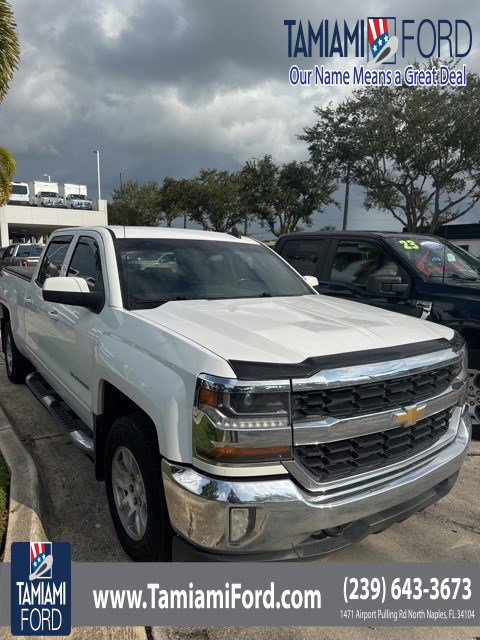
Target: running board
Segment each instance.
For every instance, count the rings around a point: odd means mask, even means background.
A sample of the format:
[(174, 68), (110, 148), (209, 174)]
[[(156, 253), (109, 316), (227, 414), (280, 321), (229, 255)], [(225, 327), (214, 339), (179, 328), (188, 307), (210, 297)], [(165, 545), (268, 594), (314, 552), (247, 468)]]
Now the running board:
[(56, 419), (69, 434), (74, 444), (87, 453), (93, 453), (94, 449), (94, 444), (92, 431), (87, 426), (70, 408), (56, 393), (44, 378), (36, 371), (27, 376), (25, 381), (27, 385), (32, 392)]

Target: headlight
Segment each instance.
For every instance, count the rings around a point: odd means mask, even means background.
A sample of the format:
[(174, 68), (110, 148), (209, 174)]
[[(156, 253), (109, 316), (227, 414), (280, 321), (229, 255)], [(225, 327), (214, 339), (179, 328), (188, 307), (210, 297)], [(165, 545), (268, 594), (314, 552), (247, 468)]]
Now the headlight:
[(290, 423), (290, 388), (289, 381), (261, 382), (246, 382), (203, 375), (198, 378), (193, 414), (193, 453), (196, 458), (216, 464), (229, 464), (264, 463), (292, 459), (292, 439)]

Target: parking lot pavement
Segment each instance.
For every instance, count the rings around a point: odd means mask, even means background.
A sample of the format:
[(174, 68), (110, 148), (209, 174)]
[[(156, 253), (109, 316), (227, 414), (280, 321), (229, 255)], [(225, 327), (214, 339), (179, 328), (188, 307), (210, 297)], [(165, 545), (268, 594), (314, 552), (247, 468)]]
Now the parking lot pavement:
[(69, 540), (72, 546), (72, 560), (77, 561), (129, 561), (118, 542), (109, 514), (103, 483), (95, 481), (92, 461), (72, 443), (65, 431), (24, 385), (13, 385), (5, 375), (4, 361), (0, 359), (0, 403), (15, 430), (27, 447), (38, 467), (43, 494), (42, 503), (45, 508), (42, 517), (47, 535), (52, 540)]
[[(95, 481), (92, 461), (73, 445), (63, 430), (24, 385), (13, 385), (7, 379), (2, 361), (0, 361), (0, 403), (20, 438), (24, 441), (36, 463), (40, 473), (45, 504), (44, 525), (51, 540), (71, 540), (73, 561), (128, 561), (118, 542), (109, 515), (103, 484)], [(478, 480), (480, 476), (480, 442), (472, 442), (466, 463), (454, 490), (439, 503), (382, 533), (328, 557), (328, 561), (480, 561), (480, 501), (478, 495)], [(280, 628), (218, 628), (185, 629), (155, 628), (152, 636), (157, 640), (218, 640), (235, 636), (237, 640), (248, 640), (253, 637), (257, 640), (340, 640), (348, 636), (352, 640), (380, 639), (439, 640), (475, 640), (480, 638), (480, 628), (432, 629), (364, 629)]]

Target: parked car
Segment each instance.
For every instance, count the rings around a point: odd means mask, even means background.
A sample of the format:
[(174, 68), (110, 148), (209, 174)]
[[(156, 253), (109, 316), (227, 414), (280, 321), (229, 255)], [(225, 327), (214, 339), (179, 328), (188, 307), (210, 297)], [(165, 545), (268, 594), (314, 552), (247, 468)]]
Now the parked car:
[(43, 250), (43, 245), (37, 244), (27, 244), (15, 243), (4, 249), (1, 254), (0, 263), (0, 267), (2, 268), (6, 266), (22, 266), (24, 267), (36, 265)]
[(86, 196), (82, 194), (68, 194), (65, 198), (65, 204), (66, 208), (77, 209), (83, 209), (92, 210), (93, 206), (92, 201)]
[(317, 557), (382, 530), (439, 500), (453, 487), (470, 442), (471, 422), (465, 403), (468, 380), (465, 341), (451, 328), (350, 301), (318, 295), (312, 287), (318, 280), (297, 273), (273, 251), (251, 239), (209, 232), (164, 228), (98, 227), (61, 229), (52, 234), (40, 263), (33, 270), (6, 267), (0, 279), (1, 331), (8, 379), (16, 383), (25, 382), (79, 445), (94, 457), (96, 477), (105, 482), (112, 518), (122, 547), (134, 560), (295, 560)]
[(9, 197), (8, 204), (15, 205), (29, 205), (29, 187), (27, 183), (17, 182), (11, 182), (11, 192)]
[(403, 233), (334, 231), (330, 232), (301, 232), (280, 236), (274, 249), (301, 274), (317, 276), (320, 284), (315, 288), (322, 294), (363, 302), (385, 309), (430, 320), (456, 330), (463, 336), (468, 345), (470, 378), (468, 404), (476, 433), (480, 431), (480, 260), (443, 238)]

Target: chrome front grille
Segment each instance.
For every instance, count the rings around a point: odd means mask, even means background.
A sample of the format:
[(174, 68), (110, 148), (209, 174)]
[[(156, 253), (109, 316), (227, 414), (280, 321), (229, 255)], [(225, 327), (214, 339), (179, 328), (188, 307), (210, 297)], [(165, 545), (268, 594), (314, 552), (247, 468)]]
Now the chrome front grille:
[(411, 457), (431, 447), (447, 432), (453, 409), (447, 409), (429, 417), (421, 419), (413, 426), (404, 426), (348, 439), (319, 444), (297, 446), (294, 450), (295, 459), (302, 465), (316, 478), (317, 482), (327, 482), (374, 470)]
[(421, 402), (445, 392), (452, 384), (459, 371), (459, 364), (454, 364), (431, 371), (424, 372), (368, 384), (361, 384), (336, 388), (317, 389), (296, 392), (292, 393), (292, 403), (293, 423), (331, 418), (346, 418), (380, 412)]

